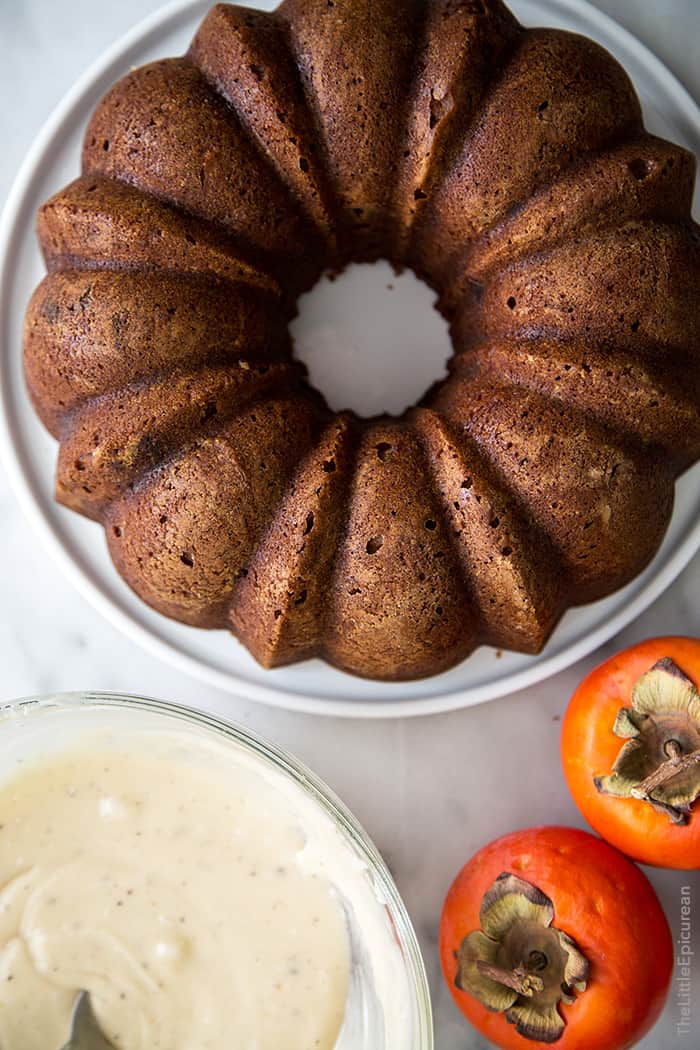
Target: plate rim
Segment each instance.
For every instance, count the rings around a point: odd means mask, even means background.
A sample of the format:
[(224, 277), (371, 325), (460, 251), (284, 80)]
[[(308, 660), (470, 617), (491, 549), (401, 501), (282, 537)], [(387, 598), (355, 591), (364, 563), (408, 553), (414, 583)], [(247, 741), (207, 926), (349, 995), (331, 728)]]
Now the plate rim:
[[(525, 668), (467, 689), (450, 686), (445, 692), (429, 697), (387, 700), (312, 697), (278, 686), (246, 681), (239, 673), (222, 671), (182, 651), (119, 606), (83, 566), (74, 559), (52, 520), (44, 515), (39, 498), (23, 462), (23, 453), (10, 428), (10, 399), (2, 365), (10, 350), (0, 348), (0, 453), (14, 493), (29, 523), (63, 574), (84, 599), (124, 636), (171, 666), (208, 685), (243, 699), (306, 714), (361, 718), (414, 717), (450, 712), (509, 695), (548, 679), (590, 654), (638, 617), (678, 577), (700, 546), (700, 519), (637, 593), (623, 607), (575, 642)], [(173, 30), (178, 19), (191, 17), (196, 9), (208, 6), (207, 0), (171, 0), (133, 26), (91, 63), (57, 104), (35, 138), (15, 178), (0, 217), (0, 308), (8, 297), (8, 272), (13, 244), (19, 233), (22, 208), (41, 158), (84, 94), (127, 52), (167, 26)], [(690, 92), (667, 66), (632, 33), (586, 0), (546, 0), (553, 10), (584, 17), (611, 45), (633, 50), (674, 100), (700, 141), (700, 111)]]

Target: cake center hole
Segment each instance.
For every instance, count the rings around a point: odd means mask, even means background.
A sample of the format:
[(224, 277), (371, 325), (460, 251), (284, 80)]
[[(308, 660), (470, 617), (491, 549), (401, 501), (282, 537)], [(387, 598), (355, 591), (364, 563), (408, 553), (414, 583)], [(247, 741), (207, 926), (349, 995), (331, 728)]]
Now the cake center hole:
[(299, 315), (291, 326), (296, 355), (308, 368), (311, 382), (324, 396), (333, 411), (351, 409), (363, 418), (383, 414), (398, 415), (421, 399), (432, 384), (446, 375), (446, 363), (452, 352), (447, 324), (434, 307), (436, 295), (409, 270), (398, 276), (387, 262), (373, 264), (352, 264), (336, 279), (325, 277), (299, 301)]

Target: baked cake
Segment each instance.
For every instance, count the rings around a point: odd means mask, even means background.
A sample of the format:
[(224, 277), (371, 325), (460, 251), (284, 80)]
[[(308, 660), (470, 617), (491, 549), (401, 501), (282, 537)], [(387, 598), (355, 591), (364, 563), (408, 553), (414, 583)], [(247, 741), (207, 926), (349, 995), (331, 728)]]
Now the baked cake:
[[(499, 0), (286, 0), (273, 14), (225, 4), (211, 9), (186, 55), (133, 70), (115, 85), (95, 111), (85, 136), (81, 176), (42, 206), (37, 227), (48, 270), (28, 309), (24, 350), (28, 385), (39, 416), (60, 443), (56, 496), (63, 504), (103, 524), (117, 570), (147, 604), (184, 624), (231, 630), (263, 665), (272, 667), (318, 655), (344, 671), (381, 679), (406, 679), (443, 672), (483, 644), (533, 653), (540, 650), (565, 608), (606, 596), (638, 574), (655, 554), (670, 520), (675, 478), (700, 456), (700, 234), (690, 217), (695, 165), (687, 151), (645, 133), (637, 97), (626, 74), (607, 52), (583, 37), (552, 29), (523, 29)], [(324, 271), (381, 258), (410, 269), (437, 291), (455, 343), (449, 376), (400, 418), (332, 414), (293, 357), (288, 328), (298, 298)]]

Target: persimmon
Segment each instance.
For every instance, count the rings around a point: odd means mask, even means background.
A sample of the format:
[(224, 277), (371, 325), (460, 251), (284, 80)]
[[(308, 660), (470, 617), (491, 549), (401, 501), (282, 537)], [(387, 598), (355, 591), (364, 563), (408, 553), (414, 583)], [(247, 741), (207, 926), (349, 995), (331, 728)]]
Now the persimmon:
[(542, 827), (512, 833), (487, 845), (466, 864), (449, 890), (441, 919), (440, 950), (443, 973), (459, 1009), (488, 1040), (505, 1050), (534, 1050), (555, 1043), (560, 1050), (622, 1050), (635, 1044), (658, 1018), (666, 999), (673, 966), (673, 944), (668, 924), (653, 888), (639, 868), (605, 842), (585, 831), (561, 827)]
[(681, 869), (700, 869), (700, 639), (670, 637), (651, 640), (634, 646), (605, 661), (582, 681), (570, 702), (563, 723), (561, 750), (565, 777), (576, 804), (593, 829), (628, 856), (646, 864)]

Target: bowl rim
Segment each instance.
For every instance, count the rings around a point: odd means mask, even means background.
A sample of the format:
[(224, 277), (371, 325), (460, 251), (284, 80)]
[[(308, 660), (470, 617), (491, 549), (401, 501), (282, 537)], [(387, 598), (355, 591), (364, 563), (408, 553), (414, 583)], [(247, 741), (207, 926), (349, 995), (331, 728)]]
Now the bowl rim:
[(103, 710), (138, 711), (197, 728), (230, 744), (236, 744), (294, 783), (332, 822), (345, 842), (366, 865), (379, 887), (401, 955), (408, 983), (412, 1009), (411, 1050), (434, 1050), (434, 1035), (431, 1000), (426, 968), (415, 930), (406, 906), (387, 865), (373, 841), (353, 813), (330, 787), (313, 771), (289, 752), (238, 723), (181, 703), (135, 694), (103, 691), (79, 690), (26, 696), (0, 703), (0, 729), (12, 720), (39, 717), (44, 713), (83, 710)]

